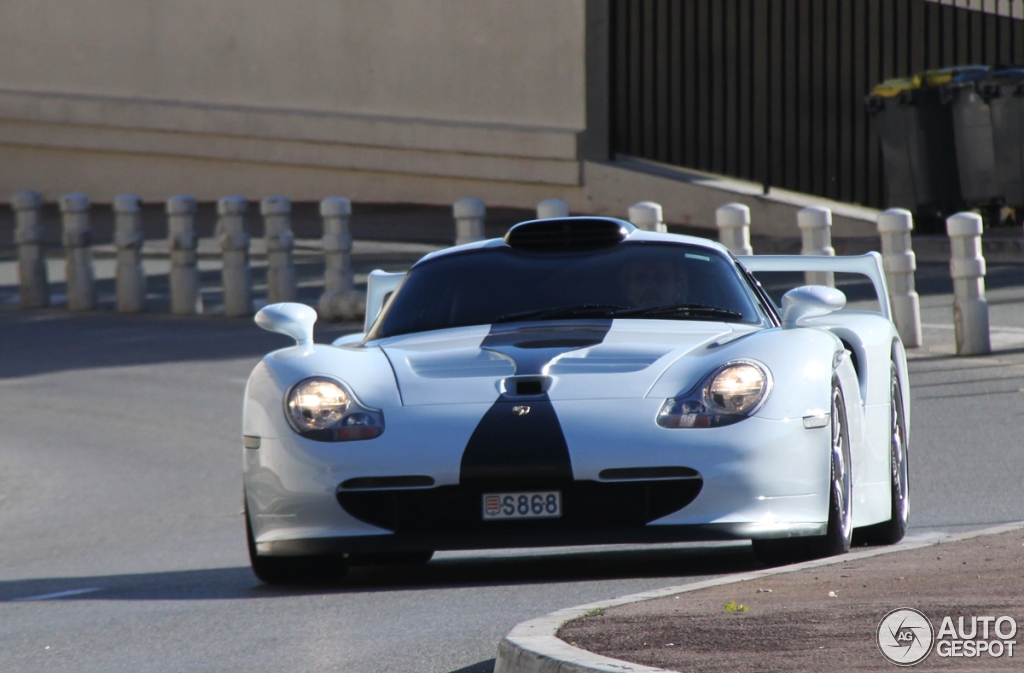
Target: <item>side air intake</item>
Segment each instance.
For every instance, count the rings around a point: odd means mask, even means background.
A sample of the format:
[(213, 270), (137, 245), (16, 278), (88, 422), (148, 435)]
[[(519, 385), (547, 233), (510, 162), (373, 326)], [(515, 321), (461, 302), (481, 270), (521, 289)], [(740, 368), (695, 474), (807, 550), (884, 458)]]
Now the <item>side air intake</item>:
[(600, 249), (615, 246), (637, 229), (630, 223), (613, 218), (573, 217), (527, 221), (516, 225), (509, 230), (504, 239), (505, 243), (515, 249), (532, 252), (562, 252)]

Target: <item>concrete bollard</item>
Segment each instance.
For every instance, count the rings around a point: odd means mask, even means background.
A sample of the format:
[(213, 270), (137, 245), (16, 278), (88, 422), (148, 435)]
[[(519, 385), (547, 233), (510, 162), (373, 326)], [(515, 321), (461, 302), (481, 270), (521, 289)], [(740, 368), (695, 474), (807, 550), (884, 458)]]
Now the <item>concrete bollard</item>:
[(537, 219), (546, 219), (566, 217), (569, 216), (569, 207), (567, 203), (559, 199), (548, 199), (537, 204), (536, 209), (536, 215)]
[(983, 228), (981, 215), (973, 213), (957, 213), (946, 220), (947, 233), (950, 238), (951, 255), (950, 268), (954, 286), (954, 301), (953, 308), (957, 355), (969, 355), (991, 353), (988, 310), (984, 280), (986, 265), (982, 252), (980, 239)]
[(196, 203), (195, 199), (186, 195), (171, 196), (166, 202), (166, 212), (168, 216), (168, 231), (171, 267), (170, 272), (170, 286), (171, 310), (173, 314), (188, 315), (202, 312), (199, 277), (197, 265), (197, 239), (194, 226)]
[(249, 316), (252, 312), (252, 286), (249, 268), (249, 253), (250, 237), (246, 230), (245, 217), (248, 205), (246, 200), (239, 196), (227, 196), (218, 200), (217, 206), (218, 218), (215, 230), (215, 235), (222, 251), (222, 281), (224, 314), (229, 317)]
[(112, 202), (115, 215), (115, 245), (117, 249), (116, 288), (116, 305), (119, 312), (131, 313), (143, 311), (146, 291), (146, 279), (142, 264), (142, 250), (144, 239), (141, 221), (141, 201), (135, 194), (117, 195)]
[(753, 251), (750, 242), (750, 210), (748, 206), (736, 203), (731, 203), (720, 207), (716, 211), (716, 224), (719, 231), (719, 241), (724, 245), (735, 255), (752, 255)]
[[(829, 209), (818, 207), (806, 207), (797, 212), (798, 225), (802, 235), (802, 246), (801, 255), (816, 255), (835, 256), (835, 251), (831, 244), (832, 213)], [(834, 272), (810, 271), (805, 273), (805, 283), (812, 285), (823, 285), (834, 287)]]
[(95, 308), (96, 296), (91, 248), (90, 249), (92, 234), (89, 222), (90, 201), (86, 195), (81, 193), (71, 193), (59, 197), (59, 206), (62, 213), (63, 232), (62, 239), (65, 250), (66, 266), (66, 288), (68, 308), (73, 311), (83, 311)]
[(268, 303), (290, 302), (295, 301), (297, 293), (297, 280), (293, 260), (294, 238), (290, 223), (291, 203), (286, 197), (274, 196), (262, 199), (260, 206), (260, 211), (263, 218), (268, 264), (267, 275)]
[(657, 232), (667, 232), (667, 227), (663, 221), (663, 212), (660, 204), (653, 202), (646, 201), (635, 204), (629, 208), (628, 213), (629, 221), (638, 228), (643, 230)]
[(880, 235), (884, 267), (893, 317), (904, 346), (915, 348), (922, 346), (922, 339), (919, 296), (915, 288), (916, 257), (911, 245), (911, 231), (913, 227), (913, 217), (909, 211), (902, 209), (889, 209), (879, 214), (877, 224)]
[(465, 198), (454, 203), (453, 212), (456, 224), (456, 235), (455, 246), (473, 242), (485, 240), (485, 224), (486, 206), (482, 200), (474, 198)]
[(42, 195), (34, 191), (24, 191), (12, 197), (12, 207), (15, 213), (16, 225), (14, 236), (18, 251), (19, 266), (20, 304), (21, 308), (41, 308), (49, 305), (49, 293), (46, 261), (43, 245), (44, 231), (41, 224)]
[(319, 300), (319, 314), (326, 320), (357, 320), (365, 314), (366, 306), (366, 294), (354, 290), (354, 274), (351, 261), (352, 237), (349, 226), (351, 207), (349, 199), (342, 197), (327, 197), (320, 202), (320, 213), (323, 220), (323, 242), (325, 257), (325, 291)]

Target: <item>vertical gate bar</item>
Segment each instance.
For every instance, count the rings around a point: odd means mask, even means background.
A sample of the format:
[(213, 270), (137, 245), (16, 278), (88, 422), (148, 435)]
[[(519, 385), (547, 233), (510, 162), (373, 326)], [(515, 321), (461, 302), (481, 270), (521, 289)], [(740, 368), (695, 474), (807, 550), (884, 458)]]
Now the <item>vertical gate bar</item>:
[(985, 57), (984, 32), (983, 34), (985, 13), (967, 10), (962, 13), (967, 17), (970, 33), (970, 40), (969, 44), (970, 54), (969, 60), (964, 63), (985, 63)]
[(741, 98), (739, 94), (739, 75), (741, 68), (739, 57), (738, 35), (739, 29), (738, 0), (726, 0), (722, 3), (723, 25), (723, 39), (724, 81), (721, 86), (725, 110), (724, 127), (724, 172), (729, 175), (737, 175), (739, 163), (738, 158), (738, 109)]
[(769, 41), (770, 33), (768, 0), (749, 0), (751, 4), (752, 20), (752, 94), (751, 108), (753, 117), (751, 145), (754, 179), (766, 185), (769, 181), (770, 151), (770, 91), (769, 87), (770, 69), (770, 56)]
[(661, 162), (668, 162), (670, 157), (669, 126), (670, 88), (671, 88), (669, 42), (669, 7), (671, 0), (658, 0), (654, 8), (656, 13), (654, 20), (656, 35), (652, 36), (655, 42), (656, 88), (655, 96), (656, 106), (656, 126), (654, 158)]
[(825, 99), (824, 111), (826, 118), (825, 128), (823, 177), (825, 181), (824, 195), (832, 199), (839, 199), (839, 180), (838, 182), (840, 145), (839, 90), (846, 85), (840, 78), (839, 69), (840, 58), (839, 19), (840, 0), (821, 0), (821, 21), (823, 38), (825, 42), (823, 61), (825, 66), (823, 71)]
[(854, 3), (854, 20), (852, 25), (854, 57), (855, 66), (853, 70), (853, 95), (850, 102), (853, 106), (853, 139), (851, 188), (848, 200), (863, 203), (865, 199), (864, 181), (866, 148), (866, 116), (860, 106), (855, 105), (855, 101), (860, 103), (867, 92), (870, 65), (867, 53), (868, 38), (866, 34), (868, 17), (867, 6), (865, 0)]
[(628, 151), (629, 143), (629, 107), (630, 103), (629, 72), (629, 0), (613, 0), (614, 28), (613, 32), (614, 76), (613, 89), (615, 100), (613, 107), (614, 115), (613, 127), (614, 135), (610, 156)]
[(768, 0), (770, 13), (768, 18), (770, 34), (769, 51), (769, 72), (768, 87), (771, 97), (768, 102), (771, 118), (771, 132), (768, 138), (768, 153), (769, 157), (768, 182), (781, 185), (785, 177), (785, 165), (782, 160), (785, 149), (784, 139), (785, 127), (784, 109), (782, 105), (782, 84), (786, 76), (783, 68), (782, 49), (784, 36), (782, 30), (783, 9), (782, 0)]
[(669, 15), (667, 19), (669, 26), (669, 75), (670, 83), (669, 106), (669, 143), (670, 147), (669, 158), (670, 163), (678, 165), (683, 164), (683, 107), (690, 103), (683, 98), (683, 80), (688, 73), (683, 66), (682, 39), (683, 24), (682, 26), (683, 7), (680, 2), (673, 1), (669, 3)]
[(966, 30), (966, 26), (959, 25), (957, 19), (958, 12), (956, 8), (944, 5), (943, 22), (943, 58), (940, 67), (945, 67), (955, 65), (958, 61), (959, 56), (957, 46), (961, 41), (966, 42), (968, 38)]
[(815, 126), (818, 103), (812, 83), (815, 65), (812, 52), (812, 39), (813, 29), (811, 25), (812, 3), (819, 0), (799, 0), (795, 7), (798, 39), (795, 41), (798, 47), (797, 60), (797, 93), (793, 100), (793, 105), (797, 127), (798, 158), (796, 188), (803, 192), (814, 192), (812, 176), (817, 169), (816, 150), (812, 143), (812, 134)]
[(628, 153), (638, 155), (642, 154), (642, 60), (641, 3), (630, 0), (628, 4), (630, 9), (629, 26), (629, 51), (630, 65), (629, 69), (630, 115)]
[(800, 41), (798, 20), (799, 7), (791, 2), (784, 2), (783, 42), (784, 56), (782, 113), (785, 119), (782, 141), (777, 151), (782, 155), (784, 176), (780, 184), (785, 188), (799, 190), (799, 171), (801, 159), (799, 155), (800, 111), (799, 99)]
[(901, 34), (913, 36), (908, 42), (910, 46), (909, 65), (902, 75), (909, 76), (925, 69), (928, 47), (932, 34), (932, 28), (927, 18), (929, 10), (924, 0), (911, 0), (907, 31)]
[(811, 4), (807, 30), (810, 36), (811, 48), (809, 58), (811, 71), (810, 76), (810, 96), (812, 100), (813, 116), (810, 131), (810, 145), (813, 156), (813, 163), (810, 173), (810, 183), (812, 193), (824, 195), (826, 188), (827, 160), (825, 128), (827, 121), (827, 90), (825, 74), (826, 63), (825, 54), (825, 24), (823, 19), (826, 6), (820, 0)]
[(998, 39), (998, 16), (986, 13), (983, 17), (983, 29), (982, 33), (983, 47), (985, 63), (994, 65), (999, 62)]
[(1018, 63), (1024, 62), (1024, 21), (1012, 20), (1012, 63)]
[(697, 70), (698, 61), (697, 56), (697, 0), (683, 0), (684, 4), (683, 29), (684, 66), (683, 70), (686, 74), (684, 94), (684, 164), (695, 168), (698, 163), (699, 152), (697, 148), (697, 140), (700, 135), (698, 115), (697, 88), (699, 77)]
[(860, 0), (840, 0), (840, 24), (848, 29), (839, 31), (838, 42), (840, 46), (838, 79), (843, 84), (839, 87), (840, 95), (839, 102), (840, 140), (839, 145), (838, 196), (839, 200), (851, 200), (852, 194), (851, 184), (853, 173), (854, 132), (853, 127), (853, 103), (856, 98), (851, 89), (853, 78), (853, 37), (849, 28), (852, 24), (854, 16), (854, 4)]
[(753, 0), (738, 0), (736, 7), (738, 27), (737, 38), (738, 42), (737, 61), (739, 74), (737, 84), (737, 172), (743, 178), (756, 180), (757, 176), (752, 148), (754, 135), (753, 79), (755, 75), (752, 57), (753, 50), (752, 19), (751, 7)]
[(724, 91), (728, 84), (725, 80), (723, 0), (713, 0), (709, 7), (708, 42), (710, 67), (708, 87), (710, 108), (709, 125), (711, 140), (710, 144), (709, 169), (717, 173), (724, 173), (725, 164), (724, 160), (726, 127), (724, 123), (725, 110)]
[(642, 83), (642, 107), (641, 132), (643, 140), (641, 152), (643, 157), (654, 157), (654, 140), (656, 101), (655, 56), (654, 58), (655, 46), (654, 34), (655, 22), (655, 0), (640, 0), (642, 7), (641, 45), (642, 55), (641, 75)]
[[(875, 207), (883, 207), (888, 204), (881, 203), (880, 184), (877, 178), (879, 172), (876, 167), (880, 167), (880, 143), (872, 117), (862, 111), (860, 117), (864, 133), (864, 161), (860, 178), (861, 188), (858, 202)], [(867, 21), (865, 34), (868, 66), (864, 83), (859, 92), (863, 98), (873, 86), (884, 79), (884, 45), (882, 39), (882, 26), (884, 18), (882, 11), (883, 1), (888, 5), (888, 0), (869, 0), (867, 8)]]
[(697, 137), (697, 167), (705, 170), (709, 168), (712, 149), (712, 139), (710, 131), (711, 113), (711, 95), (709, 75), (711, 71), (710, 54), (710, 37), (708, 28), (710, 21), (710, 4), (718, 0), (697, 0), (697, 68), (695, 74), (697, 78), (697, 93), (696, 106), (698, 110), (697, 121), (700, 132)]
[(1001, 17), (997, 17), (998, 27), (998, 39), (999, 46), (998, 59), (1001, 64), (1009, 64), (1013, 62), (1012, 38), (1012, 18), (999, 16)]

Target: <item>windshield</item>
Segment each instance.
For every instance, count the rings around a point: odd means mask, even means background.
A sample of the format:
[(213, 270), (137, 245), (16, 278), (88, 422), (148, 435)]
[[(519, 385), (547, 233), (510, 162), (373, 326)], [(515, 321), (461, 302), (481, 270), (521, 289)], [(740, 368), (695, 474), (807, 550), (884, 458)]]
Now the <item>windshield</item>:
[(594, 251), (551, 254), (525, 252), (502, 246), (443, 256), (415, 265), (371, 330), (368, 339), (461, 326), (490, 324), (520, 320), (550, 320), (576, 318), (642, 318), (668, 320), (709, 320), (760, 324), (762, 320), (754, 299), (731, 259), (716, 251), (690, 245), (647, 242), (625, 242), (610, 248)]

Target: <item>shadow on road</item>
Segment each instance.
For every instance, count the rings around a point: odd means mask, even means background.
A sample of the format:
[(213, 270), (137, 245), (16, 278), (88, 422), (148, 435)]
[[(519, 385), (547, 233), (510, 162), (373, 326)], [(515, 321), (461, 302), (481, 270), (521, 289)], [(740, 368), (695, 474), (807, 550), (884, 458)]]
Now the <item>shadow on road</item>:
[[(72, 314), (58, 308), (32, 311), (0, 311), (0, 351), (9, 355), (0, 359), (0, 379), (82, 369), (176, 362), (249, 358), (258, 359), (268, 352), (295, 343), (285, 337), (264, 331), (254, 325), (251, 318), (197, 317), (178, 317), (167, 315), (122, 315), (111, 313)], [(321, 324), (316, 327), (316, 341), (322, 343), (361, 329), (361, 325), (353, 323)]]
[(259, 584), (248, 567), (240, 567), (131, 574), (14, 580), (0, 582), (0, 603), (46, 601), (103, 600), (189, 600), (268, 599), (306, 595), (357, 593), (403, 590), (425, 590), (489, 586), (508, 586), (532, 584), (648, 578), (665, 578), (668, 585), (676, 578), (727, 574), (748, 571), (759, 567), (747, 543), (716, 546), (653, 548), (571, 552), (508, 556), (441, 557), (419, 566), (356, 567), (335, 584), (282, 587)]

